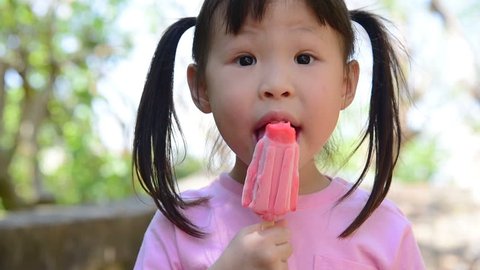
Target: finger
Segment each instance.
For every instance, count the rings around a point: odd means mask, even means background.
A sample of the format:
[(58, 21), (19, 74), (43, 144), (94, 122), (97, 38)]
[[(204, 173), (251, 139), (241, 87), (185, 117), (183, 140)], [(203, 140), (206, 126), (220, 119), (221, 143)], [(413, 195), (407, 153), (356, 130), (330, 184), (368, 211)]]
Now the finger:
[(277, 263), (276, 264), (274, 268), (272, 269), (281, 270), (286, 270), (290, 269), (288, 267), (288, 261), (284, 260), (286, 261), (281, 261)]
[(275, 251), (281, 260), (282, 261), (286, 262), (293, 252), (293, 248), (291, 244), (288, 242), (280, 245), (278, 245), (276, 246), (276, 250)]
[(285, 227), (275, 226), (268, 228), (258, 232), (259, 235), (264, 239), (269, 239), (269, 242), (275, 245), (281, 245), (289, 242), (291, 238), (291, 234), (289, 229)]
[(271, 234), (275, 239), (275, 244), (283, 244), (290, 241), (291, 237), (291, 233), (289, 228), (286, 226), (286, 222), (283, 220), (276, 223), (275, 222), (275, 226), (270, 229)]
[[(247, 226), (242, 229), (242, 231), (246, 234), (248, 234), (258, 232), (262, 232), (264, 229), (264, 222), (260, 222), (262, 223), (258, 223)], [(265, 227), (268, 227), (266, 224)]]
[(289, 229), (285, 228), (278, 228), (277, 231), (274, 236), (275, 238), (275, 242), (273, 242), (277, 245), (281, 245), (287, 243), (291, 240), (291, 234)]
[(275, 222), (276, 227), (277, 226), (283, 227), (287, 227), (287, 221), (284, 219), (282, 219)]
[(263, 221), (260, 223), (260, 227), (261, 229), (259, 230), (263, 231), (270, 228), (275, 226), (275, 222), (273, 221)]
[(288, 270), (288, 263), (283, 261), (280, 263), (279, 269), (282, 270)]

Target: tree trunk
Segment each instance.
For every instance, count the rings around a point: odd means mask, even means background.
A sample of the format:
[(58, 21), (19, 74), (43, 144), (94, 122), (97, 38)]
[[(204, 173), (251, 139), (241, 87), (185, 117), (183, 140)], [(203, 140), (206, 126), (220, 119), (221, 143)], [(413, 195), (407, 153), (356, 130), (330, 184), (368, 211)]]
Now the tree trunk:
[(4, 124), (5, 122), (4, 117), (4, 113), (6, 102), (6, 93), (5, 76), (7, 68), (5, 64), (0, 61), (0, 135), (1, 137), (4, 131)]
[[(5, 149), (0, 144), (0, 203), (3, 202), (3, 206), (8, 210), (21, 208), (25, 206), (25, 204), (18, 196), (16, 192), (11, 178), (10, 178), (8, 173), (12, 157), (12, 152)], [(4, 136), (4, 123), (5, 125), (4, 113), (6, 102), (6, 94), (5, 75), (7, 68), (6, 64), (0, 61), (0, 136)]]
[(9, 210), (13, 210), (25, 208), (27, 206), (25, 202), (18, 196), (15, 190), (12, 180), (9, 176), (8, 170), (9, 164), (8, 165), (10, 159), (6, 156), (3, 150), (0, 154), (0, 199), (2, 202), (5, 209)]

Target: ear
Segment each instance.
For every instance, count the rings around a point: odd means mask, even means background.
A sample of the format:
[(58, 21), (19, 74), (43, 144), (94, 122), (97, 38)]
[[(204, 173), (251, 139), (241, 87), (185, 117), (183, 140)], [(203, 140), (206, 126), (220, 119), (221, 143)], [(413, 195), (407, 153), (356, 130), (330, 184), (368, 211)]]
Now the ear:
[(210, 113), (211, 109), (204, 79), (200, 79), (198, 75), (198, 67), (194, 64), (190, 64), (187, 69), (187, 75), (188, 83), (192, 99), (198, 109), (204, 113)]
[(344, 101), (342, 106), (342, 110), (345, 109), (352, 103), (356, 93), (356, 90), (359, 78), (359, 73), (360, 69), (358, 61), (354, 60), (352, 60), (347, 64), (345, 78), (344, 90), (343, 95), (342, 97)]

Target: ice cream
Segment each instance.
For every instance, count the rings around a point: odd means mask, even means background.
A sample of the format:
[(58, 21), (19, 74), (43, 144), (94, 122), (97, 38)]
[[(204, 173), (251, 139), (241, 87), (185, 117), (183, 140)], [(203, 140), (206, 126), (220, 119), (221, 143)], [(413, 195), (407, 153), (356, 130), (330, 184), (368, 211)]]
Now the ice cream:
[(257, 143), (254, 152), (252, 160), (248, 168), (243, 190), (242, 199), (242, 206), (250, 208), (259, 215), (266, 221), (276, 221), (283, 218), (286, 213), (296, 210), (298, 196), (299, 182), (298, 165), (299, 149), (296, 140), (296, 136), (295, 129), (287, 122), (280, 122), (267, 124), (264, 136)]

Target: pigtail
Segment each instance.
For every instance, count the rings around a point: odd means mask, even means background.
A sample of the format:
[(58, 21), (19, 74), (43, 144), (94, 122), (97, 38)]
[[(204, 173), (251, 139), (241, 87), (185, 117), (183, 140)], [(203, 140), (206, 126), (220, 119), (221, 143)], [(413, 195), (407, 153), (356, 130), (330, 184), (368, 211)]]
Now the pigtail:
[(350, 11), (351, 19), (361, 25), (367, 32), (371, 42), (373, 61), (372, 87), (371, 94), (368, 125), (357, 149), (368, 138), (368, 153), (364, 168), (356, 182), (346, 195), (342, 199), (348, 197), (360, 184), (366, 175), (373, 161), (375, 165), (375, 171), (374, 182), (371, 193), (364, 207), (356, 218), (339, 237), (345, 237), (354, 232), (372, 213), (381, 203), (386, 196), (391, 184), (393, 171), (398, 158), (401, 142), (401, 131), (399, 115), (398, 92), (401, 86), (405, 86), (405, 79), (401, 69), (400, 64), (394, 49), (391, 44), (390, 36), (388, 31), (377, 16), (364, 11)]
[(175, 225), (192, 236), (199, 237), (204, 236), (192, 222), (185, 217), (181, 210), (190, 205), (199, 203), (199, 201), (191, 202), (183, 201), (178, 192), (173, 166), (173, 152), (172, 141), (175, 142), (174, 133), (175, 126), (181, 131), (174, 106), (173, 95), (173, 78), (176, 50), (180, 39), (184, 32), (196, 24), (196, 18), (191, 17), (179, 20), (168, 28), (159, 42), (152, 60), (137, 113), (133, 147), (133, 165), (134, 171), (142, 187), (153, 199), (158, 209)]

